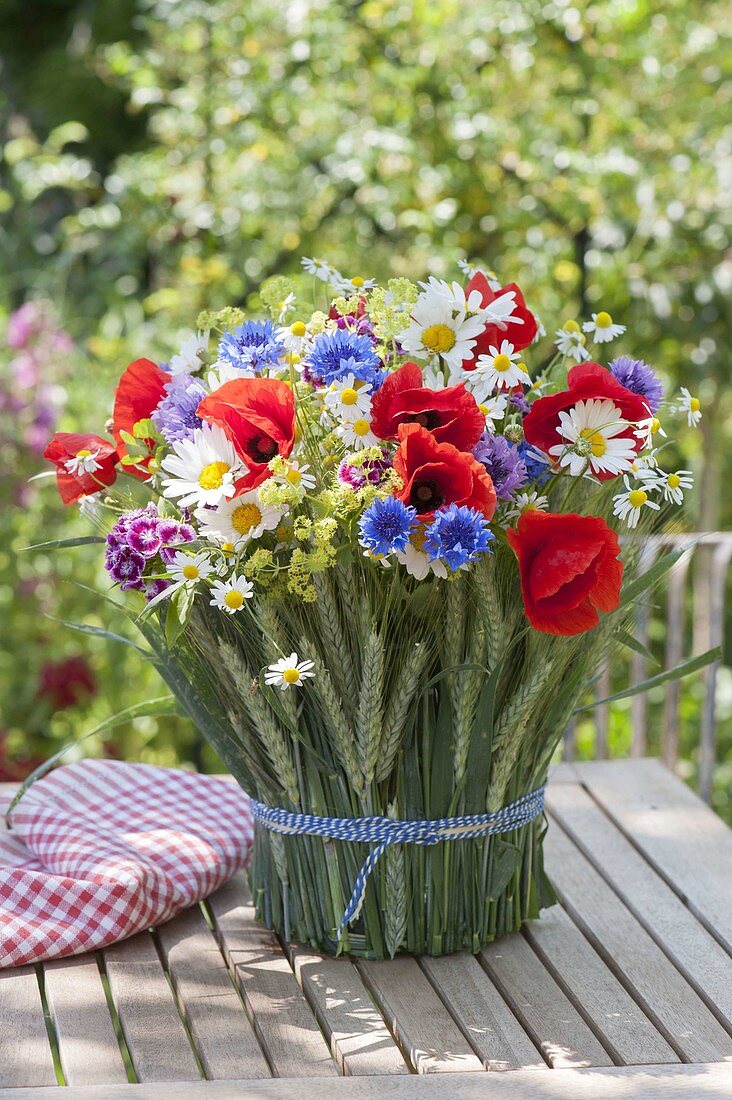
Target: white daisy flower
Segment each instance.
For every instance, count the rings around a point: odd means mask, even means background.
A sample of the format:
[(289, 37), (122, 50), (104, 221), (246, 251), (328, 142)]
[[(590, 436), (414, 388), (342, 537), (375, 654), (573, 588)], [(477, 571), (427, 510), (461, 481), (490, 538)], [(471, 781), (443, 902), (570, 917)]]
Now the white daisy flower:
[(463, 274), (470, 278), (479, 273), (483, 274), (492, 290), (499, 290), (502, 284), (494, 270), (483, 268), (479, 265), (464, 259), (457, 261), (457, 265)]
[(305, 271), (321, 281), (328, 283), (334, 282), (343, 279), (342, 275), (326, 261), (318, 258), (313, 258), (303, 257), (301, 260), (301, 265)]
[(518, 519), (524, 512), (531, 511), (545, 511), (548, 506), (548, 498), (534, 491), (529, 491), (516, 494), (506, 512), (506, 520), (513, 520)]
[(202, 365), (202, 358), (208, 347), (209, 335), (208, 331), (189, 335), (181, 344), (179, 352), (172, 357), (168, 365), (171, 375), (196, 373)]
[(336, 433), (342, 438), (348, 447), (357, 450), (376, 445), (380, 442), (371, 429), (370, 420), (357, 415), (355, 419), (344, 419), (336, 429)]
[(291, 291), (281, 303), (280, 301), (278, 320), (279, 324), (283, 324), (287, 314), (294, 304), (296, 296)]
[(187, 583), (197, 584), (199, 580), (206, 579), (214, 571), (214, 567), (205, 552), (199, 552), (194, 555), (187, 554), (183, 551), (177, 551), (166, 569), (174, 582), (172, 586), (165, 590), (167, 596), (172, 595), (173, 591)]
[(681, 386), (680, 393), (681, 396), (677, 399), (676, 407), (687, 416), (687, 423), (689, 427), (696, 427), (702, 417), (701, 408), (701, 404), (698, 398), (692, 396), (687, 388)]
[(279, 483), (284, 484), (288, 484), (301, 490), (304, 496), (306, 491), (313, 490), (316, 486), (316, 477), (310, 472), (311, 468), (309, 464), (301, 464), (296, 460), (289, 460), (287, 463), (287, 468), (284, 474), (280, 474), (274, 475), (274, 480)]
[(580, 401), (569, 411), (560, 411), (557, 432), (568, 442), (550, 447), (549, 454), (558, 460), (560, 466), (568, 469), (571, 476), (579, 476), (587, 472), (592, 474), (607, 473), (616, 476), (629, 470), (636, 456), (635, 440), (623, 434), (632, 426), (623, 419), (621, 412), (610, 399), (590, 399)]
[(232, 444), (220, 427), (206, 424), (195, 430), (192, 438), (179, 440), (172, 444), (172, 452), (162, 460), (162, 469), (171, 476), (163, 480), (163, 495), (167, 498), (178, 498), (179, 507), (211, 505), (215, 506), (235, 493), (234, 481), (245, 473), (247, 468), (236, 453)]
[(314, 676), (314, 662), (308, 659), (300, 660), (297, 653), (293, 652), (289, 657), (280, 660), (269, 665), (264, 677), (266, 685), (278, 687), (283, 691), (293, 687), (302, 686), (305, 679)]
[(637, 526), (643, 507), (658, 511), (661, 505), (650, 499), (647, 489), (637, 486), (632, 486), (627, 476), (623, 476), (625, 491), (613, 496), (613, 514), (622, 520), (626, 521), (628, 527), (632, 529)]
[(309, 345), (311, 338), (308, 332), (306, 323), (300, 320), (297, 320), (288, 326), (284, 326), (277, 329), (277, 335), (279, 340), (285, 347), (290, 354), (296, 354), (300, 355)]
[(493, 435), (495, 432), (495, 422), (504, 418), (508, 404), (508, 398), (503, 394), (499, 393), (488, 397), (479, 404), (480, 411), (483, 413), (486, 419), (486, 430)]
[(482, 382), (492, 392), (497, 389), (510, 389), (518, 385), (530, 384), (531, 380), (519, 352), (515, 350), (514, 345), (507, 340), (503, 340), (499, 348), (490, 344), (488, 354), (479, 356), (475, 370), (476, 380), (476, 385)]
[(324, 399), (326, 407), (334, 418), (355, 419), (359, 414), (368, 418), (371, 410), (371, 385), (356, 380), (353, 373), (349, 372), (345, 377), (332, 383), (325, 392)]
[(586, 348), (586, 336), (582, 333), (576, 321), (565, 322), (564, 327), (557, 330), (555, 336), (555, 345), (560, 354), (578, 363), (589, 359), (590, 355)]
[(643, 420), (638, 422), (635, 432), (636, 437), (641, 440), (644, 448), (650, 446), (653, 441), (653, 437), (657, 434), (664, 438), (668, 438), (662, 427), (659, 419), (652, 415), (650, 415)]
[(656, 481), (656, 487), (662, 491), (664, 500), (680, 505), (684, 502), (684, 491), (693, 487), (693, 475), (691, 470), (678, 470), (668, 474), (658, 471), (658, 477)]
[(584, 322), (583, 327), (583, 331), (592, 335), (596, 343), (602, 343), (609, 342), (621, 335), (626, 331), (626, 326), (620, 325), (614, 323), (610, 314), (604, 311), (601, 311), (597, 313), (593, 313), (591, 321)]
[(235, 614), (243, 608), (246, 600), (252, 597), (254, 589), (253, 583), (244, 577), (234, 574), (225, 581), (215, 581), (210, 588), (211, 596), (210, 605), (215, 607), (231, 615)]
[(77, 501), (80, 514), (84, 516), (86, 520), (96, 520), (101, 517), (103, 510), (97, 494), (92, 495), (83, 495)]
[(426, 358), (433, 355), (440, 356), (449, 368), (460, 368), (463, 361), (471, 359), (477, 336), (484, 330), (486, 322), (482, 316), (466, 316), (462, 310), (455, 314), (449, 298), (433, 288), (429, 288), (419, 295), (412, 307), (412, 324), (397, 336), (405, 352), (420, 358)]
[(219, 360), (214, 363), (212, 369), (206, 374), (206, 383), (210, 392), (214, 392), (220, 388), (226, 383), (235, 379), (256, 377), (256, 373), (253, 368), (249, 367), (236, 368), (230, 362), (223, 360)]
[(418, 283), (426, 294), (432, 294), (442, 298), (450, 304), (451, 309), (455, 312), (466, 314), (476, 314), (482, 312), (482, 296), (480, 291), (474, 289), (466, 299), (464, 288), (456, 280), (451, 283), (430, 276), (427, 282)]
[(446, 373), (443, 365), (439, 360), (433, 359), (422, 368), (423, 386), (433, 390), (440, 390), (449, 386), (456, 385), (461, 381), (468, 381), (469, 372), (464, 372), (461, 366), (456, 370)]
[(71, 458), (65, 461), (64, 466), (69, 473), (75, 475), (81, 475), (93, 473), (102, 467), (98, 461), (99, 449), (92, 450), (86, 449), (81, 449)]
[(426, 552), (408, 543), (404, 551), (395, 551), (394, 555), (398, 562), (404, 566), (409, 574), (419, 580), (423, 580), (431, 573), (442, 579), (447, 578), (448, 570), (444, 560), (431, 560)]
[(371, 290), (377, 285), (374, 279), (365, 279), (360, 276), (355, 276), (351, 278), (340, 276), (335, 285), (335, 289), (341, 294), (345, 296), (350, 296)]
[(251, 540), (260, 538), (264, 532), (274, 530), (278, 525), (284, 513), (284, 509), (263, 504), (260, 498), (258, 488), (219, 502), (215, 509), (201, 508), (196, 513), (200, 534), (211, 541), (218, 543), (232, 544), (234, 548), (239, 549)]

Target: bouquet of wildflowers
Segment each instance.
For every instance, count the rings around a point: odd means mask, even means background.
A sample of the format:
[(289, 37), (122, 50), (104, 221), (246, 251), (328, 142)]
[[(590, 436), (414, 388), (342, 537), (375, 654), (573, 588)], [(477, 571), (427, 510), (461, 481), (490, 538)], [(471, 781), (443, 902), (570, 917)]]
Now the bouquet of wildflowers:
[(669, 402), (652, 367), (626, 356), (597, 361), (623, 330), (605, 311), (562, 326), (552, 348), (518, 287), (471, 268), (462, 282), (346, 279), (323, 261), (305, 260), (314, 293), (282, 278), (266, 282), (259, 295), (265, 319), (251, 320), (235, 309), (201, 315), (198, 330), (165, 365), (142, 358), (125, 368), (116, 390), (108, 436), (57, 433), (47, 448), (64, 502), (77, 501), (103, 530), (109, 579), (132, 597), (124, 606), (147, 638), (150, 655), (181, 704), (254, 800), (258, 831), (250, 874), (258, 914), (287, 938), (370, 956), (473, 949), (535, 915), (553, 896), (543, 873), (541, 793), (560, 736), (600, 658), (616, 641), (633, 642), (626, 629), (633, 603), (675, 558), (669, 554), (647, 578), (633, 578), (633, 538), (621, 550), (618, 533), (653, 523), (665, 506), (679, 505), (691, 483), (689, 471), (664, 469), (665, 417), (676, 412), (697, 423), (700, 403), (687, 392)]

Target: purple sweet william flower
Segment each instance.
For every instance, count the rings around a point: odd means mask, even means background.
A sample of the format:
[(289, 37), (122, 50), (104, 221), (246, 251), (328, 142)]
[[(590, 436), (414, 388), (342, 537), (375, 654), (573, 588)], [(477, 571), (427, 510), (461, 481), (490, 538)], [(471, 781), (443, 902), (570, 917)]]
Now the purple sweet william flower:
[(508, 442), (503, 436), (486, 434), (480, 438), (473, 451), (475, 458), (484, 465), (492, 479), (498, 500), (509, 500), (517, 490), (528, 481), (526, 466), (516, 447)]
[(643, 398), (654, 415), (658, 410), (663, 399), (664, 391), (663, 385), (651, 367), (642, 360), (635, 360), (627, 356), (621, 356), (609, 363), (609, 369), (619, 383), (627, 389)]
[(144, 586), (142, 578), (143, 571), (147, 560), (139, 553), (127, 545), (119, 548), (114, 553), (104, 564), (113, 580), (120, 585), (121, 590), (134, 589), (142, 590)]

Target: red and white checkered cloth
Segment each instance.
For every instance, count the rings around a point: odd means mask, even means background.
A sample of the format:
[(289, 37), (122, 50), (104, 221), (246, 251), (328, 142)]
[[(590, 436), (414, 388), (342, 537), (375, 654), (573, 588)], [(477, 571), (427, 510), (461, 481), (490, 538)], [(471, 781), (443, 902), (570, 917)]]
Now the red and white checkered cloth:
[(86, 760), (60, 768), (34, 783), (9, 815), (10, 832), (0, 832), (0, 968), (77, 954), (105, 946), (163, 922), (210, 894), (247, 863), (253, 828), (249, 798), (235, 783), (219, 778), (146, 765), (110, 761)]

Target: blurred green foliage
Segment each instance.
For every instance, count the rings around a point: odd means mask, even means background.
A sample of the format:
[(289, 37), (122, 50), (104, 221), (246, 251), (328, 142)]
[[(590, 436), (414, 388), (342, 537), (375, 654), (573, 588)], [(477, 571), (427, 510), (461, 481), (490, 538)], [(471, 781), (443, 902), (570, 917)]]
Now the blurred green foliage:
[[(96, 432), (105, 422), (114, 380), (132, 356), (167, 357), (201, 308), (257, 304), (257, 286), (268, 276), (296, 271), (301, 255), (324, 255), (348, 274), (455, 277), (457, 258), (478, 259), (520, 285), (548, 324), (604, 307), (629, 327), (621, 350), (645, 357), (675, 384), (685, 384), (703, 400), (702, 431), (682, 441), (700, 481), (688, 520), (703, 530), (728, 525), (731, 505), (719, 489), (731, 472), (728, 307), (732, 266), (724, 251), (729, 242), (730, 82), (724, 80), (728, 5), (714, 0), (496, 0), (486, 5), (449, 0), (289, 0), (284, 6), (257, 0), (122, 0), (99, 6), (76, 0), (0, 0), (0, 107), (4, 145), (0, 168), (0, 250), (0, 307), (7, 311), (38, 294), (50, 300), (78, 347), (64, 383), (69, 393), (63, 425)], [(3, 506), (0, 588), (3, 610), (16, 586), (42, 576), (44, 606), (66, 618), (104, 619), (105, 607), (66, 581), (72, 575), (98, 579), (98, 556), (85, 547), (60, 555), (13, 555), (18, 545), (75, 530), (79, 519), (62, 513), (47, 482), (37, 486), (39, 504), (11, 513)], [(17, 598), (0, 670), (10, 685), (12, 729), (22, 730), (29, 669), (40, 653), (82, 651), (93, 661), (105, 694), (87, 705), (94, 711), (158, 693), (154, 678), (135, 658), (41, 621), (30, 597)], [(152, 720), (120, 734), (121, 751), (193, 759), (190, 733)], [(53, 737), (63, 737), (80, 719), (77, 708), (46, 723)], [(688, 741), (699, 709), (693, 692), (685, 699)], [(628, 738), (628, 721), (617, 711), (615, 742)], [(16, 490), (4, 462), (4, 506)], [(723, 722), (723, 754), (729, 754), (732, 732)], [(41, 465), (26, 455), (19, 476)]]

